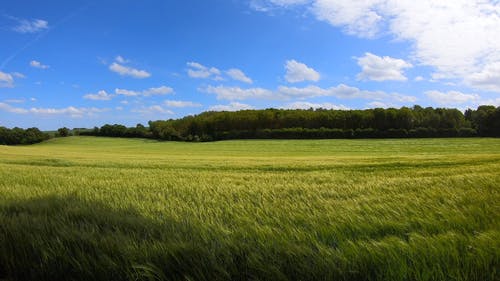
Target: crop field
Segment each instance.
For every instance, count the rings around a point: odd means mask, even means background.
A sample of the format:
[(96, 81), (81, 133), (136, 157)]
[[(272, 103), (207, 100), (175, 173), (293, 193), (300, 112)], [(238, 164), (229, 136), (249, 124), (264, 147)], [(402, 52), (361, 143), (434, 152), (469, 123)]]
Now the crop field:
[(486, 138), (454, 139), (306, 140), (229, 141), (204, 143), (164, 142), (148, 140), (87, 137), (67, 137), (29, 146), (0, 146), (0, 280), (485, 280), (500, 280), (500, 139)]

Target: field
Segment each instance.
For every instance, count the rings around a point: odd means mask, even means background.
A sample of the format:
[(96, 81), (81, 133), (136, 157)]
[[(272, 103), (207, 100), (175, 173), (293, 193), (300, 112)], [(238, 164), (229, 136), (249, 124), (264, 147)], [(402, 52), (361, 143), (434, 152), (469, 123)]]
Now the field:
[(159, 142), (150, 140), (83, 137), (58, 138), (33, 146), (0, 147), (0, 279), (13, 280), (500, 280), (500, 139), (477, 138), (463, 139), (225, 141), (208, 143)]

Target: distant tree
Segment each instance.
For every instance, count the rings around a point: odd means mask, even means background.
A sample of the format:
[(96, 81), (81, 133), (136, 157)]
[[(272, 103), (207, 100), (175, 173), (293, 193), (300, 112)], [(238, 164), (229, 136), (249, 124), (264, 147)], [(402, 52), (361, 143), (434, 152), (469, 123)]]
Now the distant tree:
[[(480, 106), (475, 110), (469, 109), (464, 113), (454, 108), (441, 108), (423, 107), (416, 105), (412, 107), (392, 108), (381, 108), (361, 110), (298, 109), (278, 109), (270, 108), (262, 110), (243, 110), (234, 112), (224, 111), (220, 112), (209, 111), (176, 119), (149, 121), (148, 128), (138, 123), (134, 128), (116, 124), (112, 125), (107, 124), (99, 128), (83, 131), (79, 134), (102, 136), (119, 137), (143, 137), (163, 140), (204, 141), (235, 139), (265, 139), (276, 138), (280, 139), (361, 138), (454, 137), (492, 136), (500, 137), (500, 107), (488, 106)], [(2, 133), (7, 137), (3, 141), (22, 137), (23, 131), (15, 128), (10, 131)]]
[(57, 129), (57, 133), (59, 137), (68, 137), (70, 134), (70, 130), (68, 128), (64, 127)]
[(0, 127), (0, 144), (5, 145), (31, 144), (40, 142), (48, 139), (51, 137), (47, 134), (42, 132), (37, 128), (29, 128), (25, 130), (21, 128), (16, 127), (12, 129), (9, 129), (4, 127)]

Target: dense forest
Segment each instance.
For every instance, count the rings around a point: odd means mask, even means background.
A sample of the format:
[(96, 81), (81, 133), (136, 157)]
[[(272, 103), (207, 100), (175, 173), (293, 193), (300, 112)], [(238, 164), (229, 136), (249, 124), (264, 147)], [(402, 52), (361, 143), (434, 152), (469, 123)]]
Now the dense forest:
[(122, 125), (105, 125), (100, 128), (82, 132), (81, 134), (88, 135), (120, 137), (141, 137), (165, 140), (204, 141), (235, 139), (310, 139), (333, 138), (395, 138), (418, 137), (449, 137), (500, 136), (500, 107), (488, 106), (481, 106), (474, 110), (468, 109), (463, 113), (456, 109), (436, 108), (415, 106), (411, 108), (405, 107), (384, 109), (380, 108), (361, 110), (331, 110), (323, 109), (295, 110), (281, 109), (245, 110), (234, 112), (217, 112), (211, 111), (178, 119), (150, 121), (148, 128), (140, 124), (135, 127), (128, 128)]
[[(411, 108), (403, 107), (399, 109), (393, 108), (384, 109), (380, 108), (361, 110), (333, 110), (321, 109), (297, 110), (283, 109), (243, 110), (235, 112), (224, 111), (220, 112), (211, 111), (178, 119), (149, 121), (149, 127), (139, 124), (135, 127), (128, 127), (116, 124), (112, 125), (107, 124), (99, 128), (89, 129), (74, 129), (60, 128), (55, 135), (62, 137), (70, 135), (83, 135), (140, 138), (149, 138), (163, 140), (190, 141), (209, 141), (234, 139), (307, 139), (346, 138), (374, 138), (471, 137), (477, 136), (500, 137), (500, 107), (488, 106), (480, 106), (476, 110), (468, 109), (463, 113), (456, 109), (424, 107), (416, 105)], [(36, 127), (24, 130), (19, 128), (8, 129), (0, 126), (0, 144), (29, 144), (39, 142), (50, 138), (47, 134), (40, 132)]]
[(0, 127), (0, 145), (4, 145), (27, 144), (32, 144), (36, 143), (41, 142), (50, 138), (50, 136), (46, 133), (41, 132), (38, 128), (33, 128), (23, 129), (17, 127), (10, 129), (4, 127)]

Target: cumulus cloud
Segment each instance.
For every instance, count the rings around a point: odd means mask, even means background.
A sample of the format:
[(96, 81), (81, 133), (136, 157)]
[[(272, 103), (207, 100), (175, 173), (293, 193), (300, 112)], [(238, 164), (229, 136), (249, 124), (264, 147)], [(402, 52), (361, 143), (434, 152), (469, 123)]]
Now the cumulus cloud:
[(426, 96), (433, 101), (441, 105), (448, 106), (453, 106), (459, 104), (469, 103), (474, 102), (472, 103), (477, 103), (480, 99), (479, 95), (475, 94), (467, 94), (457, 91), (453, 91), (443, 92), (435, 90), (425, 92)]
[(146, 115), (165, 114), (169, 115), (173, 115), (175, 113), (172, 111), (164, 108), (159, 105), (152, 105), (154, 106), (144, 107), (140, 107), (142, 108), (132, 110), (132, 112), (140, 113)]
[(253, 83), (252, 79), (245, 75), (245, 73), (239, 69), (233, 68), (226, 71), (226, 74), (232, 78), (232, 79), (246, 83), (251, 84)]
[(129, 62), (129, 60), (128, 60), (123, 57), (119, 55), (116, 58), (115, 56), (115, 61), (122, 64), (125, 64)]
[(144, 70), (140, 70), (114, 62), (109, 66), (110, 70), (123, 76), (132, 76), (130, 77), (141, 79), (150, 77), (151, 75), (150, 73)]
[(171, 94), (175, 91), (170, 87), (165, 86), (162, 86), (158, 87), (154, 87), (147, 89), (139, 91), (120, 89), (119, 88), (115, 89), (115, 94), (119, 95), (130, 96), (142, 96), (163, 95)]
[(232, 102), (226, 105), (215, 105), (210, 107), (209, 110), (214, 111), (236, 111), (243, 110), (252, 109), (254, 108), (250, 105), (237, 102)]
[(381, 57), (368, 52), (362, 57), (357, 58), (358, 65), (362, 68), (362, 72), (357, 75), (358, 80), (362, 80), (385, 81), (390, 80), (401, 81), (405, 81), (408, 79), (404, 76), (403, 72), (405, 68), (410, 68), (413, 66), (411, 64), (401, 59), (398, 59), (387, 56)]
[(63, 108), (35, 108), (35, 107), (28, 109), (18, 107), (14, 107), (5, 103), (0, 103), (0, 110), (12, 113), (23, 114), (30, 114), (50, 116), (53, 115), (64, 115), (68, 116), (72, 118), (79, 118), (87, 116), (94, 116), (99, 113), (104, 112), (109, 110), (107, 109), (97, 108), (93, 107), (89, 108), (81, 107), (77, 107), (71, 106)]
[(108, 94), (106, 91), (102, 90), (95, 94), (90, 94), (84, 95), (84, 99), (97, 100), (102, 100), (104, 101), (111, 100), (113, 96), (112, 94)]
[(42, 69), (48, 69), (50, 66), (42, 64), (41, 62), (35, 60), (31, 60), (33, 61), (30, 61), (30, 66), (35, 68)]
[(271, 11), (276, 8), (283, 7), (287, 7), (304, 4), (311, 2), (311, 0), (251, 0), (249, 3), (251, 8), (257, 11), (263, 12), (267, 12)]
[(211, 79), (216, 81), (220, 81), (230, 78), (230, 79), (246, 83), (251, 84), (253, 83), (252, 79), (246, 75), (243, 71), (237, 68), (233, 68), (223, 71), (222, 71), (215, 67), (208, 67), (197, 62), (187, 62), (188, 69), (187, 70), (188, 76), (192, 78), (205, 79)]
[(70, 107), (62, 108), (31, 108), (28, 112), (43, 115), (69, 115), (70, 117), (77, 118), (87, 116), (92, 116), (98, 113), (104, 112), (108, 110), (109, 109), (102, 109), (91, 107), (93, 108), (88, 108), (69, 106)]
[(114, 97), (119, 95), (131, 97), (135, 97), (142, 96), (147, 97), (155, 95), (165, 95), (170, 94), (174, 92), (171, 87), (163, 86), (158, 87), (154, 87), (139, 91), (123, 89), (116, 88), (114, 94), (109, 94), (104, 90), (100, 90), (97, 94), (90, 93), (83, 96), (84, 99), (105, 101), (110, 100)]
[(335, 104), (326, 102), (324, 103), (315, 103), (304, 101), (296, 101), (298, 102), (289, 103), (283, 106), (283, 108), (290, 109), (308, 109), (312, 108), (316, 109), (320, 108), (325, 109), (346, 110), (350, 109), (350, 108), (340, 104), (340, 105)]
[(244, 89), (239, 87), (213, 86), (209, 86), (205, 88), (200, 90), (208, 93), (215, 94), (219, 100), (233, 100), (256, 99), (271, 99), (275, 98), (273, 91), (261, 88), (252, 88)]
[(368, 103), (368, 106), (371, 108), (387, 108), (394, 107), (393, 105), (380, 101), (375, 101)]
[(14, 87), (14, 80), (13, 75), (0, 71), (0, 88), (10, 88)]
[(115, 61), (109, 66), (109, 70), (113, 72), (117, 73), (122, 76), (129, 76), (134, 78), (141, 79), (147, 78), (151, 76), (151, 73), (148, 72), (144, 70), (141, 70), (125, 65), (130, 62), (130, 61), (119, 55), (115, 57)]
[[(433, 67), (435, 72), (434, 79), (460, 79), (466, 82), (471, 86), (480, 89), (485, 89), (498, 92), (497, 84), (485, 78), (494, 64), (500, 62), (500, 6), (500, 2), (496, 0), (426, 0), (412, 1), (390, 0), (365, 0), (361, 1), (341, 0), (312, 0), (304, 3), (304, 8), (309, 10), (320, 20), (341, 28), (347, 33), (356, 36), (367, 38), (372, 38), (382, 35), (391, 35), (394, 39), (412, 43), (412, 56), (418, 64)], [(272, 0), (267, 0), (266, 3), (274, 4)]]
[(320, 80), (320, 74), (312, 68), (308, 67), (306, 64), (298, 62), (295, 60), (287, 60), (285, 66), (286, 71), (285, 78), (287, 82), (293, 83), (305, 81), (313, 81), (315, 82)]
[(388, 93), (381, 91), (369, 91), (350, 86), (343, 84), (337, 86), (328, 88), (323, 88), (313, 85), (299, 88), (297, 87), (292, 87), (280, 86), (278, 89), (278, 93), (282, 96), (290, 98), (295, 98), (302, 99), (318, 97), (334, 97), (342, 99), (349, 98), (358, 98), (380, 100), (384, 99), (393, 100), (398, 102), (409, 103), (415, 102), (417, 98), (413, 96), (409, 96), (396, 93)]
[(6, 103), (0, 102), (0, 110), (7, 112), (14, 113), (23, 114), (28, 113), (28, 110), (24, 109), (25, 108), (14, 107)]
[(198, 107), (202, 106), (201, 104), (192, 102), (193, 101), (188, 101), (170, 100), (165, 100), (164, 102), (165, 106), (170, 107), (176, 107), (180, 108), (187, 107)]
[(20, 33), (36, 33), (44, 30), (49, 28), (48, 22), (44, 20), (38, 19), (26, 20), (28, 19), (22, 19), (11, 17), (10, 17), (18, 22), (18, 25), (17, 25), (11, 29), (13, 30)]
[(357, 98), (373, 100), (384, 100), (406, 104), (417, 102), (417, 97), (396, 93), (387, 93), (383, 91), (369, 91), (350, 86), (344, 84), (340, 84), (336, 86), (327, 88), (319, 87), (315, 85), (311, 85), (303, 87), (297, 87), (279, 86), (275, 91), (263, 88), (247, 88), (219, 86), (209, 86), (205, 88), (199, 89), (200, 91), (213, 94), (220, 100), (228, 100), (232, 101), (239, 100), (255, 99), (268, 100), (286, 100), (297, 99), (301, 100), (319, 97), (333, 97), (341, 99), (353, 99)]
[(339, 26), (344, 28), (345, 32), (362, 37), (373, 38), (379, 31), (380, 27), (380, 23), (383, 19), (383, 15), (379, 12), (379, 6), (385, 1), (379, 0), (351, 1), (347, 0), (333, 1), (327, 0), (318, 0), (313, 3), (312, 8), (313, 12), (319, 20), (325, 21), (335, 26)]
[(195, 62), (188, 62), (187, 65), (189, 67), (187, 71), (188, 72), (188, 76), (192, 78), (200, 78), (205, 79), (209, 78), (215, 80), (224, 80), (221, 76), (221, 71), (218, 69), (214, 67), (207, 67), (199, 63)]
[(26, 102), (26, 99), (22, 98), (23, 99), (9, 99), (3, 101), (6, 103), (22, 103)]
[(473, 73), (466, 78), (466, 82), (470, 85), (476, 88), (491, 91), (500, 92), (500, 60), (499, 62), (493, 63), (486, 65), (480, 72)]
[(11, 73), (12, 76), (18, 78), (25, 78), (27, 77), (23, 74), (18, 72), (15, 72)]
[(497, 107), (500, 106), (500, 98), (494, 98), (490, 99), (483, 99), (478, 102), (477, 105), (492, 105)]

